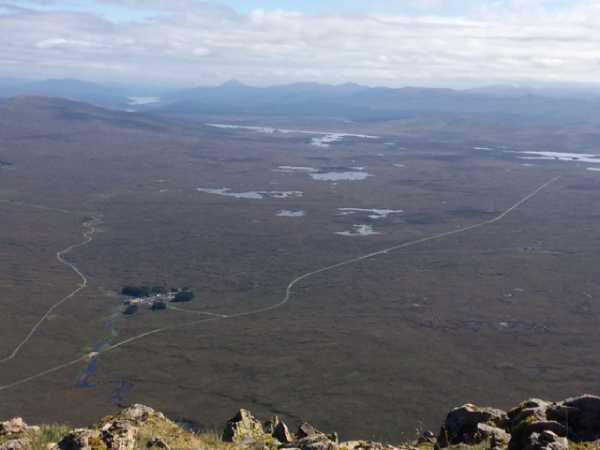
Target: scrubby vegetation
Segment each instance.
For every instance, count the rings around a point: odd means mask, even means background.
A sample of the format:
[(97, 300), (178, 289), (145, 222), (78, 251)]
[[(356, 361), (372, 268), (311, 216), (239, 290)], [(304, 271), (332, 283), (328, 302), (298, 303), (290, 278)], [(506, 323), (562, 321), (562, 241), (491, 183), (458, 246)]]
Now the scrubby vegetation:
[(121, 289), (121, 294), (126, 296), (139, 298), (148, 297), (150, 296), (150, 288), (146, 286), (142, 286), (138, 287), (134, 286), (126, 286)]
[(42, 426), (38, 432), (31, 432), (30, 434), (31, 450), (48, 450), (49, 445), (60, 441), (66, 434), (70, 432), (70, 427), (62, 425), (50, 425), (48, 426)]
[(9, 446), (9, 442), (22, 442), (27, 443), (25, 450), (48, 450), (50, 446), (62, 440), (71, 430), (69, 426), (54, 424), (56, 425), (45, 425), (38, 428), (34, 427), (22, 433), (12, 434), (4, 434), (0, 433), (0, 447)]
[(167, 308), (167, 306), (165, 302), (161, 301), (155, 301), (152, 303), (151, 310), (154, 311), (159, 311), (166, 310)]
[(172, 302), (188, 302), (194, 299), (195, 297), (194, 293), (190, 291), (181, 291), (183, 292), (178, 292), (173, 299)]
[(127, 305), (123, 311), (123, 314), (128, 315), (133, 315), (137, 312), (139, 308), (138, 305), (132, 304), (128, 305)]
[(194, 297), (193, 291), (192, 293), (189, 287), (179, 288), (169, 288), (159, 285), (150, 286), (144, 285), (138, 286), (128, 285), (121, 288), (121, 294), (128, 297), (137, 298), (147, 298), (152, 296), (169, 295), (174, 295), (173, 301), (178, 302), (184, 302), (191, 301)]

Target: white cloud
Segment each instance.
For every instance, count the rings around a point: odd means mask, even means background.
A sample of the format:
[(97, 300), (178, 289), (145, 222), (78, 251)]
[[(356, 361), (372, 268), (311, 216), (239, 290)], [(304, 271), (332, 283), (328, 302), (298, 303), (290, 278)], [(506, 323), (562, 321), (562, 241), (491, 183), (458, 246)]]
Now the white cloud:
[[(160, 15), (149, 21), (113, 23), (89, 14), (46, 12), (21, 12), (0, 14), (0, 28), (6, 45), (0, 46), (0, 60), (20, 62), (10, 66), (6, 75), (73, 76), (100, 80), (121, 79), (170, 82), (184, 84), (210, 84), (233, 78), (256, 84), (308, 80), (337, 83), (353, 81), (377, 85), (467, 85), (528, 80), (596, 82), (600, 67), (600, 6), (593, 0), (571, 2), (571, 7), (551, 8), (542, 0), (512, 0), (492, 2), (468, 2), (470, 13), (462, 15), (437, 15), (430, 12), (411, 16), (387, 13), (340, 15), (306, 15), (294, 12), (257, 10), (243, 16), (230, 9), (186, 0), (121, 0), (121, 4), (137, 7), (169, 9), (170, 14)], [(415, 5), (430, 10), (443, 7), (441, 0), (410, 0)]]
[(48, 39), (45, 39), (36, 43), (35, 46), (40, 49), (46, 49), (61, 48), (70, 50), (74, 50), (88, 48), (98, 48), (101, 46), (92, 42), (81, 40), (68, 39), (58, 38), (52, 38)]

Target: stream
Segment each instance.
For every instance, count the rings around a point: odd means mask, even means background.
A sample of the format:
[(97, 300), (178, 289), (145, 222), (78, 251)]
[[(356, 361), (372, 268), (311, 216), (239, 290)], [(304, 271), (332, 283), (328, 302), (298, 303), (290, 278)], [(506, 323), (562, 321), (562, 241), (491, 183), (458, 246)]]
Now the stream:
[[(122, 315), (121, 305), (119, 305), (104, 322), (104, 326), (107, 331), (106, 336), (92, 346), (92, 352), (98, 353), (110, 346), (119, 335), (119, 332), (117, 324)], [(92, 389), (97, 386), (91, 381), (96, 374), (98, 369), (98, 358), (93, 356), (89, 361), (82, 374), (77, 381), (76, 387), (84, 389)], [(116, 386), (111, 393), (112, 404), (119, 407), (125, 403), (125, 398), (128, 392), (133, 388), (133, 384), (125, 379), (119, 379)]]

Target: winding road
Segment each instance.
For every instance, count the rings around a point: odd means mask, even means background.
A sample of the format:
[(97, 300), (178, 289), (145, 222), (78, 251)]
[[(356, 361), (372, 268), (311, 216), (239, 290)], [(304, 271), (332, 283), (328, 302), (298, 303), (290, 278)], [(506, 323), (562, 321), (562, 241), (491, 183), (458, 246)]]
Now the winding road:
[[(390, 247), (336, 263), (305, 273), (293, 279), (286, 287), (284, 297), (278, 302), (268, 306), (250, 311), (224, 315), (177, 309), (179, 311), (198, 314), (211, 315), (211, 317), (193, 321), (179, 325), (157, 328), (127, 339), (107, 347), (98, 353), (86, 354), (75, 359), (5, 385), (0, 386), (0, 392), (5, 391), (40, 378), (50, 374), (91, 359), (100, 357), (112, 351), (150, 336), (182, 328), (195, 326), (201, 323), (239, 318), (262, 314), (282, 307), (288, 303), (292, 296), (294, 287), (303, 281), (315, 275), (324, 273), (369, 259), (388, 254), (391, 252), (475, 230), (499, 222), (549, 186), (562, 178), (558, 176), (549, 180), (522, 198), (500, 214), (491, 219), (482, 222), (395, 245)], [(80, 286), (74, 292), (53, 306), (51, 310), (59, 306), (86, 286)], [(85, 241), (62, 251), (63, 254), (73, 249), (90, 243)], [(81, 276), (86, 285), (87, 280), (76, 267), (69, 263), (66, 263)], [(40, 321), (37, 326), (30, 332), (29, 337), (34, 334), (49, 312)], [(16, 350), (20, 349), (28, 339), (26, 339)]]
[[(57, 252), (55, 256), (60, 263), (68, 267), (77, 274), (81, 281), (78, 287), (52, 305), (41, 317), (34, 325), (25, 337), (12, 351), (9, 355), (0, 360), (0, 364), (5, 363), (15, 358), (21, 350), (32, 338), (43, 323), (52, 313), (55, 310), (88, 286), (88, 279), (82, 271), (73, 263), (65, 259), (65, 255), (78, 248), (84, 247), (93, 241), (93, 237), (96, 231), (96, 227), (100, 222), (99, 218), (93, 216), (92, 219), (83, 223), (84, 230), (83, 233), (84, 240)], [(46, 207), (40, 205), (36, 205), (20, 203), (14, 203), (17, 204), (42, 209), (61, 212), (70, 214), (71, 212), (63, 209)]]

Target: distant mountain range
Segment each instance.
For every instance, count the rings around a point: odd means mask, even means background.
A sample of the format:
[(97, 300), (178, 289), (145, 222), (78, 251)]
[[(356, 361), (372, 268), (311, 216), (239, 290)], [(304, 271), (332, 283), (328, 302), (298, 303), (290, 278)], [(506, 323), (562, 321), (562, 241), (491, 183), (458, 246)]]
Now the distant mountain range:
[(31, 81), (25, 82), (14, 79), (0, 79), (0, 97), (29, 96), (42, 96), (63, 98), (76, 101), (88, 103), (98, 106), (114, 109), (126, 109), (136, 103), (135, 99), (156, 96), (158, 91), (128, 87), (107, 85), (74, 79), (51, 79), (39, 81)]
[(125, 91), (120, 91), (114, 88), (102, 85), (84, 81), (72, 79), (52, 79), (49, 80), (19, 83), (14, 80), (0, 80), (0, 96), (6, 97), (27, 95), (38, 96), (59, 97), (93, 104), (99, 106), (114, 108), (118, 108), (123, 107), (127, 104)]
[(600, 114), (600, 91), (591, 88), (555, 86), (536, 88), (512, 86), (492, 86), (467, 90), (410, 87), (402, 88), (365, 87), (357, 84), (327, 85), (316, 83), (298, 83), (268, 87), (254, 87), (233, 81), (214, 87), (200, 87), (175, 91), (142, 90), (133, 88), (109, 86), (72, 79), (50, 80), (23, 83), (13, 79), (0, 79), (0, 97), (31, 95), (65, 98), (114, 109), (144, 111), (175, 116), (239, 115), (336, 118), (360, 121), (402, 119), (414, 117), (473, 117), (512, 121), (523, 119), (546, 122), (581, 121)]

